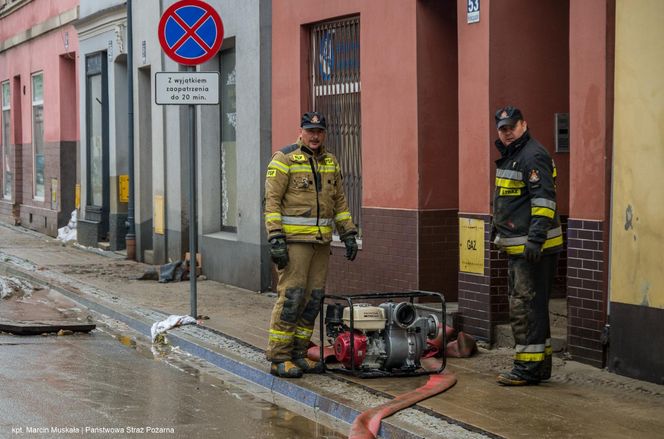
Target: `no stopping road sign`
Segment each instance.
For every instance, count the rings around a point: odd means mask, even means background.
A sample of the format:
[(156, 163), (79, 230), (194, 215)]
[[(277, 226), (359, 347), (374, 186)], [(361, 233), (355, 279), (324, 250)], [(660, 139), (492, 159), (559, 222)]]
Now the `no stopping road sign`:
[(175, 3), (166, 10), (160, 20), (158, 30), (158, 37), (163, 50), (168, 57), (181, 64), (194, 65), (200, 64), (212, 58), (218, 51), (222, 44), (224, 31), (220, 16), (212, 6), (200, 0), (182, 0)]

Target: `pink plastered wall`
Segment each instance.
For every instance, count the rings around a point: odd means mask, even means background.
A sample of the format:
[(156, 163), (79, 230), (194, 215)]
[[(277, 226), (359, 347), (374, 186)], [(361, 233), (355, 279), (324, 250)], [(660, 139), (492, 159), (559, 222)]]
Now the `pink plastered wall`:
[[(480, 23), (467, 24), (464, 8), (466, 2), (459, 0), (457, 6), (461, 12), (458, 18), (459, 34), (459, 148), (460, 212), (486, 214), (491, 212), (491, 201), (495, 172), (494, 162), (500, 155), (494, 144), (497, 134), (493, 115), (497, 108), (506, 105), (514, 105), (522, 110), (532, 136), (541, 142), (550, 152), (558, 169), (557, 189), (559, 212), (565, 215), (569, 213), (569, 153), (555, 153), (554, 134), (554, 114), (569, 112), (569, 2), (557, 0), (541, 0), (536, 8), (531, 8), (528, 0), (502, 0), (498, 2), (481, 2)], [(572, 143), (571, 148), (579, 147)]]
[(465, 11), (467, 2), (463, 0), (457, 0), (457, 10), (462, 11), (457, 16), (459, 43), (459, 94), (458, 98), (459, 106), (459, 213), (479, 213), (486, 214), (490, 212), (490, 199), (493, 182), (493, 164), (491, 160), (491, 144), (492, 122), (489, 104), (489, 15), (492, 2), (481, 2), (481, 19), (479, 23), (467, 24)]
[(456, 7), (455, 2), (417, 2), (417, 48), (418, 125), (419, 163), (419, 199), (418, 208), (423, 209), (458, 209), (458, 162), (459, 156), (458, 133), (458, 71)]
[(570, 53), (571, 101), (570, 116), (572, 153), (572, 162), (570, 179), (573, 190), (570, 195), (570, 216), (582, 219), (606, 220), (606, 198), (610, 188), (607, 182), (608, 169), (611, 165), (608, 143), (612, 140), (606, 136), (612, 125), (612, 116), (607, 109), (607, 93), (611, 92), (612, 84), (607, 83), (607, 60), (612, 58), (607, 51), (612, 51), (614, 47), (607, 47), (606, 31), (607, 27), (607, 6), (604, 0), (588, 0), (581, 2), (571, 2), (571, 18), (570, 47), (574, 48)]
[[(43, 72), (44, 138), (45, 142), (54, 142), (62, 140), (78, 140), (77, 99), (75, 97), (78, 92), (78, 81), (75, 67), (77, 62), (78, 40), (75, 28), (70, 25), (60, 28), (56, 29), (12, 47), (0, 54), (0, 81), (11, 80), (13, 93), (15, 89), (14, 84), (19, 76), (20, 81), (21, 132), (13, 133), (12, 140), (14, 144), (18, 138), (21, 143), (32, 143), (32, 74)], [(3, 20), (3, 25), (7, 22), (14, 25), (14, 13)], [(63, 97), (70, 104), (71, 108), (60, 105)], [(68, 48), (65, 50), (65, 38), (68, 38)], [(74, 63), (74, 68), (67, 67), (68, 63)], [(15, 13), (22, 13), (27, 6)], [(12, 101), (16, 103), (16, 96), (12, 96)], [(17, 117), (12, 110), (12, 118)]]
[(10, 38), (28, 29), (37, 24), (43, 23), (49, 19), (54, 18), (62, 13), (76, 8), (79, 4), (79, 0), (34, 0), (27, 3), (10, 14), (3, 18), (0, 28), (0, 41)]
[(273, 151), (293, 142), (297, 134), (301, 113), (309, 109), (309, 81), (307, 68), (308, 42), (306, 26), (320, 21), (360, 14), (360, 26), (362, 115), (363, 189), (363, 206), (414, 209), (418, 207), (418, 143), (416, 2), (406, 1), (390, 2), (390, 7), (386, 8), (383, 0), (367, 0), (363, 1), (345, 0), (315, 3), (301, 0), (292, 0), (287, 2), (275, 2), (273, 6), (272, 117)]

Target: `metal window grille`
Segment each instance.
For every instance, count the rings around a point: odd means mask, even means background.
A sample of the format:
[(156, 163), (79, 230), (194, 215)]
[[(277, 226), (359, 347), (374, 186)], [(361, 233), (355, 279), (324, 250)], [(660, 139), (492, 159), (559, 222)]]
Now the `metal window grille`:
[(320, 23), (311, 27), (311, 76), (313, 109), (325, 115), (327, 122), (326, 148), (336, 156), (340, 163), (343, 176), (343, 185), (353, 218), (361, 233), (362, 171), (360, 99), (361, 95), (360, 70), (360, 21), (358, 16), (344, 19)]

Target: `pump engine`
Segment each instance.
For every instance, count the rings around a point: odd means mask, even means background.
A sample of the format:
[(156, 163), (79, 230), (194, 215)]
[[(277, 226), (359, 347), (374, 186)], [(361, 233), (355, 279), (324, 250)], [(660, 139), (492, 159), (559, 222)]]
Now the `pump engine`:
[[(412, 371), (420, 367), (420, 359), (427, 346), (427, 340), (436, 338), (439, 330), (439, 320), (436, 315), (418, 316), (417, 311), (412, 303), (408, 302), (395, 303), (390, 301), (374, 306), (364, 303), (355, 304), (351, 307), (337, 303), (328, 305), (325, 317), (325, 326), (330, 343), (333, 343), (336, 359), (348, 369), (354, 368), (361, 370), (375, 369), (389, 371), (396, 369), (403, 371)], [(353, 312), (353, 331), (351, 334), (351, 308)], [(351, 357), (351, 338), (353, 342), (353, 356)]]

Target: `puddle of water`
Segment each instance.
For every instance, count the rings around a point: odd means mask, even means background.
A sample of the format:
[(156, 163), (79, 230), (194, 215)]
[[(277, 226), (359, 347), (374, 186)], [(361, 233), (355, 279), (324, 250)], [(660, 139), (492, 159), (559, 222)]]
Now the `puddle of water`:
[[(143, 357), (162, 362), (196, 379), (201, 386), (209, 386), (217, 392), (221, 392), (247, 406), (248, 412), (255, 410), (254, 414), (249, 414), (250, 418), (259, 415), (261, 421), (255, 421), (268, 425), (263, 435), (250, 435), (256, 438), (291, 439), (340, 439), (348, 437), (337, 432), (334, 428), (315, 421), (275, 404), (270, 399), (274, 397), (271, 392), (230, 374), (207, 362), (183, 352), (167, 343), (152, 344), (147, 341), (125, 334), (113, 335), (119, 343), (133, 350)], [(337, 423), (336, 430), (345, 428), (341, 422), (329, 420)]]

